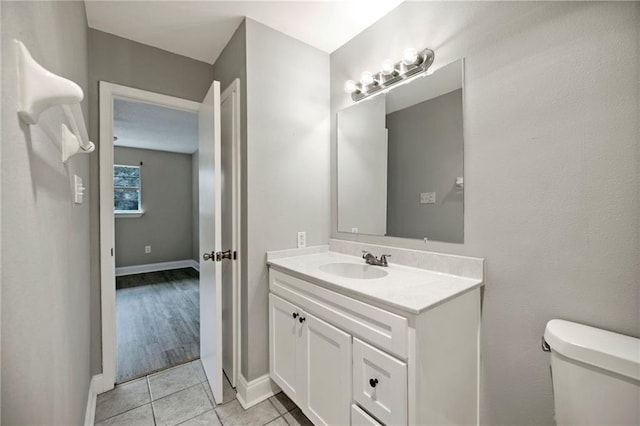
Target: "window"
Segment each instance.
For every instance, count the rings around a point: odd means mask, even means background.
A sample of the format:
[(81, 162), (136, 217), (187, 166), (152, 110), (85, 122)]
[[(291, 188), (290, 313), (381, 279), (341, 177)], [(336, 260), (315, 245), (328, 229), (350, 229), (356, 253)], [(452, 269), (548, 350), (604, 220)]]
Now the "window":
[(141, 190), (140, 167), (136, 166), (114, 165), (113, 179), (114, 187), (114, 212), (118, 215), (141, 215)]

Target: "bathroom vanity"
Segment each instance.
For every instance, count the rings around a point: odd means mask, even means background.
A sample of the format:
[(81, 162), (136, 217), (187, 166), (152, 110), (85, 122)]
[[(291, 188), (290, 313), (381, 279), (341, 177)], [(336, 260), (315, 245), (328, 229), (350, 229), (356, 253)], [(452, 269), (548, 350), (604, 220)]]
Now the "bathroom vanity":
[[(269, 277), (269, 324), (270, 376), (315, 425), (465, 425), (478, 424), (478, 396), (480, 301), (480, 289), (483, 283), (483, 260), (390, 248), (384, 252), (416, 265), (404, 266), (390, 261), (389, 267), (367, 266), (361, 257), (343, 253), (355, 249), (347, 244), (342, 253), (321, 249), (309, 254), (292, 251), (268, 253)], [(380, 247), (357, 244), (362, 248), (381, 254)]]

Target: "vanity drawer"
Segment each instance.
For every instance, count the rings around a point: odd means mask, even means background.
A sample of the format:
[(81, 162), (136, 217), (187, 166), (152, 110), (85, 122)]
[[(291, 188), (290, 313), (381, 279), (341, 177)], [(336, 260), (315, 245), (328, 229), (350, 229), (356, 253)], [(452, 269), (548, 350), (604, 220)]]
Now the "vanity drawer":
[(355, 338), (353, 338), (353, 400), (387, 425), (407, 425), (407, 365), (391, 356)]
[(361, 408), (354, 404), (352, 404), (351, 409), (351, 426), (381, 426), (381, 424), (361, 409)]
[(291, 302), (296, 304), (306, 311), (312, 313), (355, 336), (362, 338), (402, 358), (407, 360), (408, 347), (408, 323), (406, 318), (324, 288), (315, 284), (292, 276), (271, 268), (269, 273), (270, 290)]

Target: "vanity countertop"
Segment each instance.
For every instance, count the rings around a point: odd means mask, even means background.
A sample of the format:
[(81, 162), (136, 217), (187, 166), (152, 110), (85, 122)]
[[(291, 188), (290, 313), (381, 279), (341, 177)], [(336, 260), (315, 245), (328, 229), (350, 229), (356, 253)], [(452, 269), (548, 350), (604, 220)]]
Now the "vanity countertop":
[(388, 267), (370, 266), (372, 268), (379, 268), (388, 273), (385, 277), (369, 279), (347, 278), (322, 271), (320, 266), (332, 263), (350, 263), (365, 265), (365, 261), (359, 257), (332, 252), (321, 252), (317, 253), (288, 257), (284, 257), (268, 260), (267, 264), (272, 268), (311, 282), (328, 289), (366, 301), (370, 301), (378, 305), (388, 306), (412, 314), (419, 314), (423, 311), (468, 291), (483, 285), (482, 279), (464, 277), (390, 263)]

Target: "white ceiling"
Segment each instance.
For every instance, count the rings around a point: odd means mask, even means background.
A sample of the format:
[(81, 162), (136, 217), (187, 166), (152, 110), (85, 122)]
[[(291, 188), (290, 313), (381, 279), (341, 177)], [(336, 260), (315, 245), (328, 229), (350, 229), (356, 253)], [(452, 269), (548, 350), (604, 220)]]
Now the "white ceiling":
[(118, 146), (191, 154), (198, 149), (198, 114), (149, 104), (128, 101), (119, 99), (114, 99), (114, 134), (118, 139), (113, 143)]
[(209, 63), (213, 64), (245, 16), (253, 19), (326, 52), (331, 53), (400, 4), (404, 0), (355, 0), (313, 1), (306, 0), (268, 1), (220, 1), (216, 0), (196, 1), (125, 1), (85, 0), (86, 11), (89, 27)]

